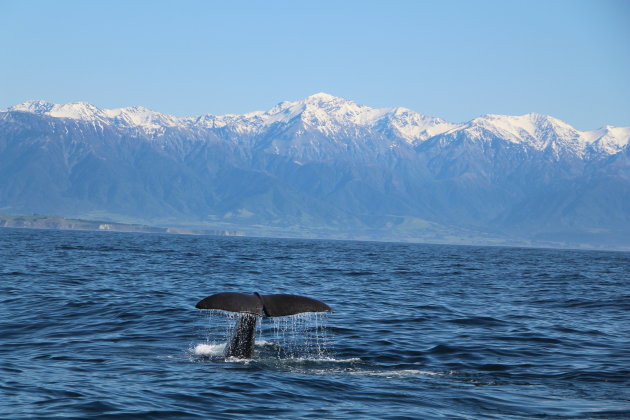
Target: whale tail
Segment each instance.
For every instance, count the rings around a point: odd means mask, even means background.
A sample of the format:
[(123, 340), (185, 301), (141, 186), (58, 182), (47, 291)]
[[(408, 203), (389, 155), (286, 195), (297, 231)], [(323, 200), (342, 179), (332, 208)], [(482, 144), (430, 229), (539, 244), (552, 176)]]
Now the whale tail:
[(316, 312), (333, 312), (329, 306), (318, 300), (302, 296), (286, 294), (261, 295), (257, 293), (249, 294), (230, 292), (223, 292), (206, 297), (196, 304), (196, 308), (218, 310), (241, 313), (233, 334), (225, 350), (225, 356), (246, 359), (250, 358), (253, 351), (257, 318), (262, 316), (273, 317), (287, 316), (301, 313)]
[(324, 303), (315, 299), (302, 296), (287, 294), (283, 294), (261, 295), (257, 293), (251, 294), (227, 292), (210, 295), (196, 304), (196, 308), (201, 309), (212, 309), (251, 314), (270, 317), (286, 316), (310, 312), (332, 312), (332, 309)]

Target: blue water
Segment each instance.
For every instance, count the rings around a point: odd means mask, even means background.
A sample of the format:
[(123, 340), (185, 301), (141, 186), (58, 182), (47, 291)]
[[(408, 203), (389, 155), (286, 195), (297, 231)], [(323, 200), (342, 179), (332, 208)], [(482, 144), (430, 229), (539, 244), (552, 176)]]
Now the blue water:
[[(403, 244), (0, 229), (0, 418), (94, 417), (105, 418), (231, 418), (237, 413), (246, 418), (438, 418), (630, 418), (630, 253)], [(336, 311), (328, 316), (305, 315), (301, 318), (262, 319), (253, 360), (226, 360), (221, 353), (232, 319), (193, 307), (204, 296), (223, 291), (300, 294), (323, 300)]]

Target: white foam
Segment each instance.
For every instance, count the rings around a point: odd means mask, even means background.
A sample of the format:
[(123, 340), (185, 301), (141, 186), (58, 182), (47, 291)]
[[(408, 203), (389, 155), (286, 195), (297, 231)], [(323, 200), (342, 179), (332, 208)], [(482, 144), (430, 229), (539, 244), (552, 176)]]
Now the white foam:
[(399, 376), (440, 376), (446, 374), (443, 372), (425, 371), (421, 370), (411, 369), (402, 369), (404, 370), (382, 371), (355, 371), (350, 373), (354, 374), (376, 376), (394, 377)]
[(318, 362), (339, 363), (354, 363), (362, 361), (360, 358), (337, 359), (329, 357), (299, 357), (297, 358), (292, 358), (282, 359), (285, 360), (300, 362)]
[(246, 359), (235, 357), (227, 357), (226, 359), (225, 357), (225, 362), (238, 363), (244, 364), (248, 364), (252, 362), (254, 360), (252, 359)]
[[(201, 356), (223, 356), (227, 343), (215, 344), (208, 344), (204, 343), (195, 345), (191, 350), (194, 355)], [(255, 346), (262, 346), (273, 345), (273, 343), (265, 340), (255, 341)]]
[(219, 356), (223, 354), (226, 344), (197, 344), (193, 349), (193, 354), (200, 356)]

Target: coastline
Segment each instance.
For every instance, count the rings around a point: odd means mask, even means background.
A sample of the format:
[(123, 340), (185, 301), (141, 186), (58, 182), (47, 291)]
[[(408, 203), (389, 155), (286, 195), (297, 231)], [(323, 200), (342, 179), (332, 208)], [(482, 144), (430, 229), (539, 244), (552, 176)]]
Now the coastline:
[(246, 236), (242, 232), (234, 230), (213, 230), (197, 229), (178, 227), (162, 227), (137, 224), (131, 224), (117, 223), (105, 221), (99, 221), (76, 219), (69, 219), (58, 216), (39, 215), (35, 214), (30, 216), (20, 215), (0, 215), (0, 228), (50, 229), (55, 230), (105, 231), (116, 232), (152, 233), (167, 234), (200, 235), (223, 236)]

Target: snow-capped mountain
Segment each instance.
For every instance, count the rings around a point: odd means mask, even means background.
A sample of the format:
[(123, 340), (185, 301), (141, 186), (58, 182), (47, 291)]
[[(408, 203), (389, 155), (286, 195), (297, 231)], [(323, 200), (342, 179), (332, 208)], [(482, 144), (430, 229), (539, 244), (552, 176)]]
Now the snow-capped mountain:
[(453, 123), (404, 108), (374, 108), (320, 92), (302, 100), (280, 103), (269, 110), (237, 115), (204, 115), (193, 117), (175, 117), (138, 106), (105, 110), (88, 103), (56, 104), (32, 100), (0, 112), (0, 212), (13, 213), (35, 212), (77, 217), (104, 214), (111, 218), (152, 222), (174, 218), (188, 224), (211, 224), (215, 226), (293, 234), (308, 231), (318, 235), (443, 241), (447, 238), (512, 237), (595, 243), (630, 244), (630, 178), (630, 127), (607, 127), (583, 132), (553, 117), (533, 113), (520, 116), (484, 115), (464, 123)]
[(11, 107), (7, 111), (21, 111), (58, 118), (67, 118), (88, 121), (94, 121), (121, 126), (138, 127), (151, 132), (167, 127), (186, 129), (193, 127), (211, 129), (223, 129), (236, 135), (249, 134), (262, 135), (273, 126), (301, 123), (305, 129), (316, 131), (328, 137), (349, 136), (354, 134), (383, 135), (403, 140), (410, 145), (415, 145), (428, 139), (448, 132), (452, 136), (460, 131), (464, 131), (468, 138), (481, 140), (498, 139), (518, 144), (526, 144), (538, 150), (558, 146), (583, 156), (589, 149), (608, 154), (615, 154), (628, 144), (630, 136), (630, 127), (617, 127), (607, 126), (598, 130), (581, 132), (564, 122), (549, 116), (533, 113), (517, 116), (487, 114), (462, 124), (448, 122), (440, 118), (426, 116), (405, 108), (373, 108), (324, 93), (318, 93), (299, 101), (280, 103), (267, 111), (258, 111), (240, 115), (206, 115), (182, 118), (161, 113), (139, 106), (111, 109), (102, 109), (85, 102), (58, 104), (42, 101), (30, 101)]
[(26, 112), (58, 118), (66, 118), (78, 120), (132, 127), (139, 127), (151, 131), (166, 127), (184, 127), (194, 120), (191, 118), (180, 118), (150, 110), (140, 106), (112, 109), (101, 109), (87, 102), (78, 102), (66, 104), (55, 104), (43, 101), (28, 101), (10, 108), (7, 111), (19, 111)]

